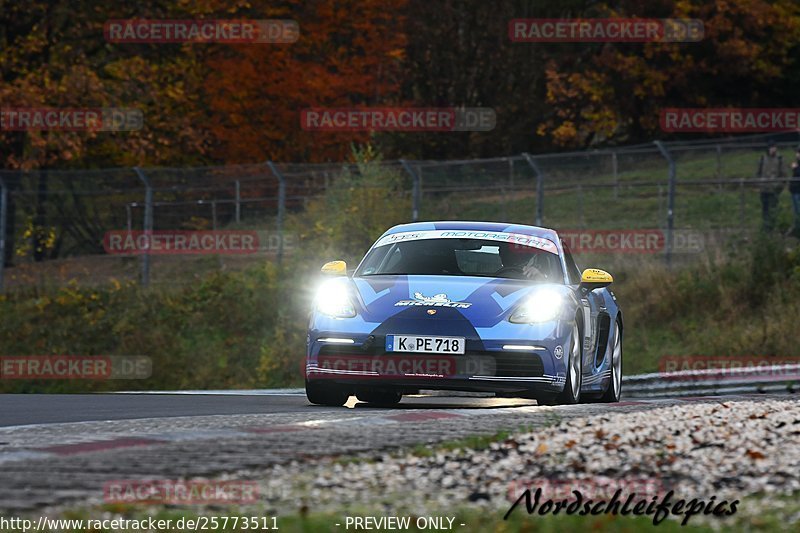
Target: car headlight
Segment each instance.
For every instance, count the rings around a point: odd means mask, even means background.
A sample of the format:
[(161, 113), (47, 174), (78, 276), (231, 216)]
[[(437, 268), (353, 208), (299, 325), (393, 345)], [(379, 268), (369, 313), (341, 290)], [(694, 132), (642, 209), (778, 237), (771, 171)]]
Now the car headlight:
[(320, 312), (335, 318), (344, 318), (355, 317), (356, 313), (345, 286), (337, 280), (329, 280), (322, 284), (317, 291), (315, 298), (315, 308)]
[(509, 319), (513, 323), (536, 323), (550, 321), (558, 317), (562, 309), (563, 303), (563, 298), (562, 294), (554, 290), (541, 290), (530, 296), (517, 308)]

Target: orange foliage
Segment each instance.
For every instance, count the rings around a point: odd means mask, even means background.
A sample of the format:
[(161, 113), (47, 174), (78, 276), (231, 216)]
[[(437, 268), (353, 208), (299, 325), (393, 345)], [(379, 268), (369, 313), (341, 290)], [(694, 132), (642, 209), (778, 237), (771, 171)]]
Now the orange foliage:
[(211, 111), (208, 127), (217, 144), (215, 155), (229, 162), (257, 162), (269, 159), (280, 161), (321, 161), (345, 159), (349, 152), (349, 143), (367, 141), (369, 133), (315, 132), (301, 130), (300, 113), (303, 108), (388, 104), (395, 98), (398, 84), (397, 73), (405, 41), (402, 31), (403, 21), (394, 14), (404, 3), (396, 0), (325, 0), (314, 2), (293, 0), (280, 3), (280, 8), (259, 7), (251, 18), (276, 18), (297, 20), (300, 28), (300, 40), (291, 44), (242, 45), (218, 50), (208, 61), (211, 72), (204, 86)]

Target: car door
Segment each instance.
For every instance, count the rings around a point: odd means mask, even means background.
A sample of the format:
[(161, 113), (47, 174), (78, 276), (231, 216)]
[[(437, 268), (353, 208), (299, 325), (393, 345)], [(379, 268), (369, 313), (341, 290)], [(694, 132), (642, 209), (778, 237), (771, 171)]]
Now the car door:
[(597, 325), (600, 313), (605, 310), (602, 296), (596, 291), (592, 291), (587, 294), (582, 294), (578, 289), (581, 277), (581, 272), (566, 244), (562, 239), (562, 244), (569, 285), (574, 287), (583, 315), (584, 330), (583, 335), (583, 355), (582, 368), (583, 380), (584, 384), (595, 371), (594, 358), (597, 349), (598, 329)]

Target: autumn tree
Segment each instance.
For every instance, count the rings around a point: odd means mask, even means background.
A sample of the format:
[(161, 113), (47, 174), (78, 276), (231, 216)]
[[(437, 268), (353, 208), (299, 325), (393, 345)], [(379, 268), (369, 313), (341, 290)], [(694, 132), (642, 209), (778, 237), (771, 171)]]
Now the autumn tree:
[(216, 142), (215, 156), (228, 162), (259, 162), (264, 160), (321, 162), (348, 159), (351, 144), (369, 140), (369, 132), (334, 133), (302, 130), (299, 113), (305, 108), (389, 105), (397, 101), (398, 71), (405, 43), (404, 20), (399, 14), (405, 1), (389, 0), (321, 0), (314, 2), (286, 0), (278, 2), (258, 1), (235, 15), (258, 19), (293, 19), (299, 24), (300, 36), (297, 42), (289, 44), (249, 44), (216, 49), (207, 61), (210, 71), (204, 90), (211, 111), (208, 127)]
[[(184, 164), (202, 161), (207, 144), (205, 133), (195, 119), (202, 108), (194, 98), (203, 79), (196, 66), (201, 64), (190, 46), (170, 45), (113, 45), (105, 41), (102, 28), (107, 19), (136, 16), (136, 12), (90, 0), (66, 1), (33, 1), (24, 3), (4, 2), (0, 14), (0, 99), (4, 108), (86, 108), (119, 107), (140, 109), (144, 117), (144, 126), (140, 131), (126, 132), (86, 131), (0, 130), (0, 155), (4, 169), (37, 171), (25, 176), (7, 173), (5, 179), (10, 190), (9, 201), (7, 263), (14, 248), (14, 238), (21, 230), (16, 224), (27, 216), (32, 226), (24, 232), (32, 238), (31, 249), (35, 260), (44, 259), (48, 247), (43, 242), (48, 234), (48, 210), (61, 204), (50, 196), (51, 169), (158, 164), (165, 162)], [(165, 2), (142, 2), (139, 6), (156, 16), (169, 17), (181, 9)], [(70, 216), (60, 220), (61, 229), (69, 231), (83, 224), (85, 231), (91, 223), (86, 217)], [(19, 204), (16, 190), (32, 189), (35, 193), (30, 203)], [(76, 205), (84, 200), (73, 194), (72, 200)]]
[(538, 132), (558, 146), (583, 147), (606, 143), (639, 142), (666, 136), (659, 129), (659, 110), (665, 107), (782, 107), (794, 105), (800, 74), (797, 70), (800, 47), (800, 4), (792, 0), (749, 0), (738, 2), (722, 0), (662, 0), (658, 1), (631, 0), (598, 4), (586, 13), (601, 17), (697, 18), (705, 23), (705, 38), (700, 42), (587, 44), (580, 53), (550, 59), (546, 67), (547, 85), (547, 102), (554, 112), (538, 127)]

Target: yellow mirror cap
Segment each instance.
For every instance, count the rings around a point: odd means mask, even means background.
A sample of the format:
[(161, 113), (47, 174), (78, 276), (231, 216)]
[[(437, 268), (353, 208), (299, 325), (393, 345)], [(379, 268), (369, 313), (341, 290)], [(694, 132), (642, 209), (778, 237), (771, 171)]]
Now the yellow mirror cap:
[(332, 261), (325, 264), (321, 267), (321, 272), (327, 274), (333, 274), (342, 275), (346, 274), (347, 265), (345, 261), (338, 260), (336, 261)]
[(581, 283), (613, 283), (613, 277), (607, 272), (600, 269), (590, 268), (583, 271), (581, 279)]

